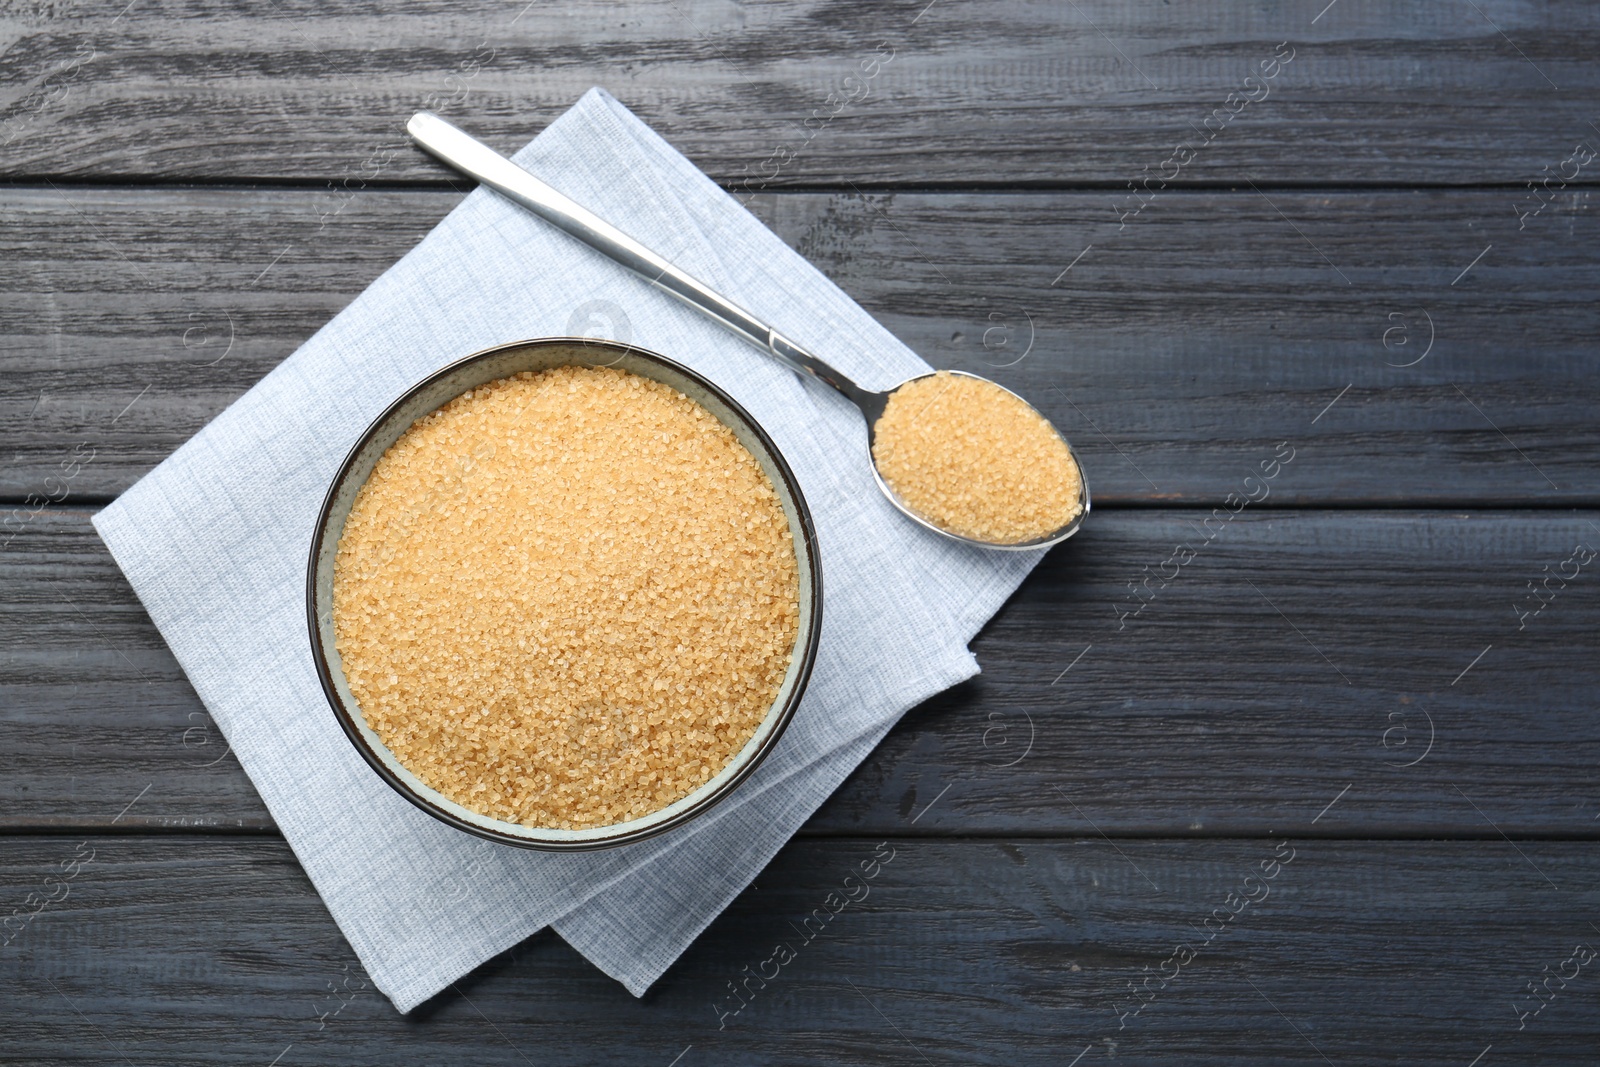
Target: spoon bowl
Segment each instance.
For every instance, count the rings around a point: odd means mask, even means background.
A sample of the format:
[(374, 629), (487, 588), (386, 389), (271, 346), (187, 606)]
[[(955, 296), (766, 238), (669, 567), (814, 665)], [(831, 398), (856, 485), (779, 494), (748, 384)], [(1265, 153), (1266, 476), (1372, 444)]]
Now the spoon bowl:
[[(875, 449), (878, 425), (891, 395), (913, 382), (933, 377), (936, 371), (906, 380), (888, 392), (879, 393), (860, 390), (863, 395), (850, 397), (866, 418), (868, 430), (868, 449), (875, 481), (884, 495), (896, 509), (919, 525), (949, 538), (974, 546), (1003, 551), (1022, 551), (1047, 548), (1066, 540), (1078, 531), (1091, 507), (1091, 499), (1087, 481), (1078, 465), (1079, 493), (1076, 513), (1066, 524), (1044, 535), (1023, 541), (1002, 543), (978, 540), (944, 528), (919, 513), (902, 499), (885, 479), (877, 464)], [(1076, 465), (1076, 453), (1061, 432), (1022, 397), (989, 379), (962, 371), (947, 371), (953, 375), (973, 379), (993, 386), (1016, 398), (1048, 425), (1066, 448)]]

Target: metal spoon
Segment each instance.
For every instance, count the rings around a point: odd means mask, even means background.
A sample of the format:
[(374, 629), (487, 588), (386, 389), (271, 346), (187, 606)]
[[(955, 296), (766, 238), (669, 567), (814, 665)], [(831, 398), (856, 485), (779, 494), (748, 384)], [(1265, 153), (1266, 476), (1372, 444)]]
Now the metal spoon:
[[(846, 396), (862, 411), (868, 425), (869, 458), (878, 423), (894, 390), (880, 393), (863, 388), (732, 301), (725, 298), (480, 141), (432, 113), (421, 110), (406, 125), (413, 140), (436, 157), (518, 203), (614, 261), (713, 318), (803, 376), (814, 377)], [(873, 461), (874, 476), (881, 490), (894, 506), (917, 523), (940, 534), (971, 545), (1004, 550), (1034, 549), (1056, 544), (1076, 532), (1090, 509), (1089, 491), (1080, 466), (1080, 509), (1071, 521), (1053, 533), (1022, 543), (1001, 544), (977, 540), (943, 529), (909, 507), (886, 483)], [(952, 372), (983, 381), (976, 375)]]

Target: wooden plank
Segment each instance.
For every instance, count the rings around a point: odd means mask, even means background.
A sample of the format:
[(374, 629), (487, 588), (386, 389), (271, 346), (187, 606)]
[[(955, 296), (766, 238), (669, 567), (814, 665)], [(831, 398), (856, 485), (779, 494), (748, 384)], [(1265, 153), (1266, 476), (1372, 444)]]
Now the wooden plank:
[[(480, 967), (481, 970), (404, 1019), (376, 994), (282, 841), (220, 838), (0, 838), (0, 877), (10, 898), (59, 894), (62, 860), (92, 855), (62, 885), (67, 895), (32, 918), (0, 956), (0, 985), (9, 1011), (4, 1059), (29, 1063), (1107, 1063), (1210, 1065), (1364, 1063), (1464, 1067), (1488, 1048), (1495, 1065), (1585, 1062), (1600, 1031), (1594, 962), (1580, 967), (1571, 953), (1600, 939), (1590, 924), (1600, 905), (1593, 849), (1568, 843), (1310, 842), (1296, 837), (1299, 817), (1285, 817), (1278, 840), (1110, 843), (1099, 840), (927, 841), (904, 838), (795, 841), (699, 939), (643, 1000), (636, 1000), (547, 932)], [(818, 921), (802, 923), (857, 873), (851, 892), (865, 897)], [(1542, 1002), (1525, 985), (1563, 971)], [(858, 880), (860, 862), (886, 856), (869, 882)], [(751, 978), (741, 1008), (729, 990)]]
[[(1519, 227), (1513, 190), (1261, 194), (1245, 191), (1173, 193), (1120, 226), (1110, 194), (768, 195), (752, 201), (764, 219), (932, 363), (989, 374), (1037, 401), (1081, 450), (1097, 503), (1222, 503), (1260, 458), (1288, 439), (1300, 455), (1267, 504), (1600, 505), (1600, 435), (1592, 415), (1600, 400), (1592, 356), (1600, 309), (1591, 296), (1600, 256), (1600, 222), (1579, 197), (1559, 202)], [(458, 200), (455, 192), (370, 192), (351, 198), (336, 215), (321, 194), (301, 190), (36, 188), (0, 190), (0, 366), (1, 500), (66, 492), (101, 500), (124, 489), (267, 372), (412, 245)]]
[(631, 5), (624, 15), (602, 0), (562, 4), (420, 3), (400, 7), (276, 0), (270, 5), (174, 0), (134, 5), (49, 5), (7, 15), (0, 122), (4, 176), (439, 180), (440, 169), (401, 147), (401, 122), (419, 106), (445, 111), (505, 146), (523, 143), (594, 84), (607, 86), (712, 175), (727, 182), (818, 183), (1130, 182), (1165, 174), (1175, 181), (1526, 182), (1555, 169), (1576, 141), (1588, 138), (1600, 72), (1591, 61), (1600, 12), (1575, 0), (1539, 5), (1487, 0), (1462, 10), (1340, 4), (1242, 8), (1218, 2), (949, 3), (728, 5), (710, 0), (669, 0)]
[(1593, 837), (1600, 831), (1600, 800), (1584, 782), (1598, 745), (1591, 674), (1600, 591), (1554, 578), (1539, 601), (1527, 586), (1559, 570), (1587, 574), (1568, 553), (1578, 542), (1600, 548), (1600, 526), (1592, 513), (1522, 512), (1437, 513), (1245, 512), (1225, 526), (1193, 512), (1141, 510), (1096, 514), (1075, 541), (1055, 550), (972, 645), (985, 673), (922, 711), (818, 814), (817, 826), (882, 833), (886, 811), (915, 814), (927, 832), (1194, 834), (1263, 833), (1286, 812), (1321, 813), (1317, 832), (1339, 835), (1499, 835), (1508, 815), (1524, 832)]
[[(1080, 535), (1052, 553), (973, 645), (984, 674), (912, 713), (809, 825), (808, 833), (1261, 835), (1291, 812), (1310, 818), (1331, 804), (1312, 832), (1328, 834), (1600, 837), (1600, 802), (1591, 785), (1600, 745), (1593, 709), (1600, 611), (1593, 561), (1571, 556), (1576, 543), (1600, 550), (1600, 513), (1245, 511), (1227, 523), (1189, 509), (1096, 512)], [(0, 783), (0, 827), (270, 828), (271, 823), (233, 757), (229, 757), (169, 653), (87, 522), (87, 511), (43, 511), (1, 554), (0, 728), (12, 760)], [(1556, 577), (1536, 601), (1527, 584), (1576, 570), (1566, 586)]]

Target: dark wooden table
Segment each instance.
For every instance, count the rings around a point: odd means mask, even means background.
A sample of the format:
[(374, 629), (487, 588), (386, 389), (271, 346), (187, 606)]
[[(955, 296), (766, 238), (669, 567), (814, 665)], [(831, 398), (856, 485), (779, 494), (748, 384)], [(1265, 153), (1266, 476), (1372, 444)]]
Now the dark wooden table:
[[(1475, 1065), (1594, 1062), (1600, 1037), (1600, 720), (1600, 510), (1596, 178), (1600, 173), (1600, 8), (1582, 3), (1308, 1), (1270, 6), (1116, 0), (851, 3), (330, 3), (307, 0), (34, 0), (0, 15), (0, 652), (1, 1063), (214, 1064), (837, 1063)], [(646, 997), (637, 1001), (547, 931), (498, 958), (406, 1018), (375, 992), (88, 520), (305, 340), (457, 203), (464, 189), (401, 139), (403, 118), (428, 105), (509, 149), (518, 146), (594, 84), (605, 85), (934, 364), (988, 373), (1035, 400), (1077, 443), (1096, 492), (1096, 512), (1078, 539), (1054, 551), (974, 643), (984, 674), (915, 711)], [(881, 841), (894, 850), (868, 899), (845, 910), (735, 1016), (716, 1006)]]

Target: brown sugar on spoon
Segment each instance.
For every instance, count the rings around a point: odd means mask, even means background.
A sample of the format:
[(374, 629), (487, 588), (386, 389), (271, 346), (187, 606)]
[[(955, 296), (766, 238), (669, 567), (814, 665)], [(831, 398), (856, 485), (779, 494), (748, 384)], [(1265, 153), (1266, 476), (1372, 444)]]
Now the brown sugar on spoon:
[(776, 491), (754, 456), (705, 408), (660, 382), (612, 368), (562, 367), (506, 378), (475, 388), (419, 420), (385, 453), (358, 494), (337, 548), (333, 594), (336, 641), (345, 676), (369, 726), (403, 765), (442, 795), (478, 813), (530, 826), (577, 829), (621, 823), (664, 808), (707, 782), (741, 750), (772, 709), (790, 664), (799, 628), (798, 567), (789, 525)]
[(910, 381), (892, 393), (874, 428), (873, 460), (883, 480), (906, 506), (941, 529), (990, 544), (1014, 545), (1045, 537), (1063, 528), (1081, 513), (1082, 479), (1075, 457), (1055, 429), (1028, 404), (1001, 387), (985, 380), (942, 371)]

